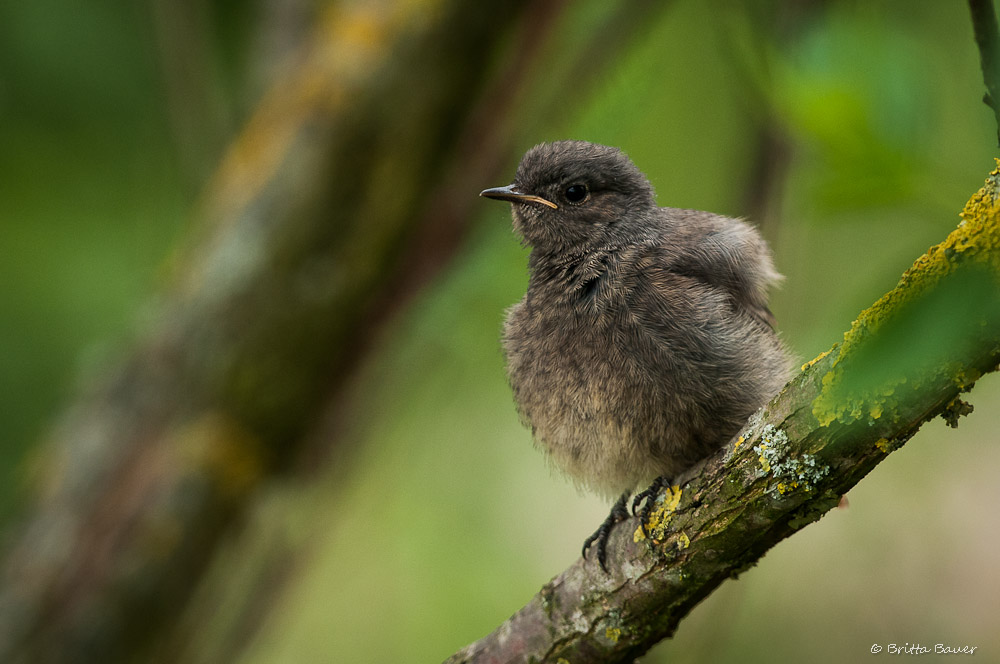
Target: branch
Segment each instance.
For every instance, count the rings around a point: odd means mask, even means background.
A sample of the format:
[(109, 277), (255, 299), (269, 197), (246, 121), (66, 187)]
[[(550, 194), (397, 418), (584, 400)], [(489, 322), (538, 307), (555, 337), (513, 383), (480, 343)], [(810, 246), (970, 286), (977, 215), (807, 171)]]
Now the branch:
[(969, 0), (969, 4), (974, 32), (974, 37), (980, 52), (981, 67), (987, 92), (982, 100), (993, 110), (998, 128), (998, 145), (1000, 145), (1000, 30), (998, 30), (997, 19), (992, 0)]
[(971, 408), (958, 398), (983, 374), (997, 369), (1000, 354), (1000, 160), (984, 186), (967, 204), (958, 228), (914, 263), (895, 288), (859, 316), (840, 344), (804, 366), (802, 372), (748, 422), (735, 443), (702, 463), (691, 482), (662, 491), (647, 526), (653, 541), (646, 540), (635, 517), (615, 529), (610, 542), (611, 574), (604, 574), (595, 562), (580, 560), (544, 586), (529, 603), (491, 634), (451, 656), (448, 663), (498, 662), (629, 662), (674, 632), (681, 619), (721, 583), (753, 565), (767, 550), (837, 505), (842, 495), (916, 432), (923, 423), (941, 414), (952, 425)]

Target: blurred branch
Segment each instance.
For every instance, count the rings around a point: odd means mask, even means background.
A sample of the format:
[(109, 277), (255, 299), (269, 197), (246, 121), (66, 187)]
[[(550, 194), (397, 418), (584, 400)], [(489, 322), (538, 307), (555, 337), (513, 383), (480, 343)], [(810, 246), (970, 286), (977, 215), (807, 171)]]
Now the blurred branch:
[(321, 11), (321, 5), (313, 0), (255, 0), (250, 6), (254, 15), (253, 25), (250, 34), (246, 68), (246, 98), (255, 99), (266, 90), (270, 82), (278, 79), (288, 65), (288, 59), (298, 53), (299, 47), (308, 36), (317, 14)]
[[(133, 661), (175, 620), (229, 525), (268, 479), (297, 464), (304, 435), (367, 344), (397, 266), (435, 203), (429, 200), (451, 164), (458, 135), (492, 68), (496, 49), (524, 14), (524, 0), (505, 0), (488, 4), (448, 0), (432, 3), (334, 3), (324, 11), (291, 70), (265, 96), (201, 201), (198, 234), (173, 266), (175, 279), (120, 362), (103, 374), (63, 417), (34, 463), (36, 498), (6, 542), (0, 603), (0, 661)], [(448, 221), (463, 226), (468, 223), (460, 208)], [(480, 184), (463, 194), (475, 203)]]
[[(941, 414), (951, 426), (972, 408), (958, 398), (983, 374), (998, 369), (1000, 349), (1000, 161), (984, 187), (968, 202), (957, 230), (913, 264), (896, 287), (858, 317), (842, 342), (803, 367), (803, 371), (746, 425), (734, 444), (697, 467), (693, 480), (662, 492), (646, 527), (653, 540), (645, 538), (635, 517), (615, 529), (610, 542), (611, 573), (605, 575), (595, 562), (580, 560), (549, 583), (523, 608), (491, 634), (451, 656), (448, 663), (499, 662), (629, 662), (672, 633), (690, 610), (725, 580), (752, 566), (766, 551), (837, 505), (840, 497), (928, 421)], [(928, 341), (914, 341), (914, 329)]]
[[(516, 135), (509, 124), (546, 37), (565, 7), (565, 0), (474, 2), (447, 0), (425, 7), (421, 2), (337, 2), (319, 12), (313, 34), (257, 108), (210, 183), (200, 205), (201, 224), (172, 266), (174, 279), (117, 365), (98, 378), (61, 420), (35, 462), (35, 500), (6, 542), (0, 598), (0, 661), (124, 661), (152, 653), (169, 661), (171, 649), (183, 649), (176, 623), (234, 519), (247, 514), (270, 479), (328, 458), (334, 440), (321, 424), (331, 396), (343, 390), (379, 325), (390, 318), (453, 255), (468, 225), (478, 190), (493, 183), (514, 154)], [(288, 567), (266, 577), (231, 617), (212, 605), (213, 629), (225, 633), (218, 657), (232, 656), (270, 608), (265, 597), (279, 589)], [(517, 56), (509, 60), (496, 55), (502, 49)]]
[(987, 91), (982, 100), (993, 110), (997, 124), (998, 147), (1000, 144), (1000, 30), (998, 26), (993, 0), (968, 0), (972, 19), (975, 40), (980, 53), (981, 67)]

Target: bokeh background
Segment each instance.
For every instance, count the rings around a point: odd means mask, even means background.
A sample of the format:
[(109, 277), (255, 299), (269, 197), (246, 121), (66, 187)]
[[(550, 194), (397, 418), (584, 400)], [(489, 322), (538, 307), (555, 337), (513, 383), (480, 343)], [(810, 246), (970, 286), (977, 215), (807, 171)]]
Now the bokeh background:
[[(523, 133), (511, 126), (513, 152), (501, 181), (483, 181), (467, 193), (510, 181), (520, 151), (544, 139), (577, 138), (621, 146), (654, 183), (661, 204), (751, 217), (771, 242), (785, 280), (772, 305), (786, 343), (805, 361), (835, 344), (858, 312), (891, 287), (915, 258), (953, 229), (963, 204), (993, 167), (997, 127), (982, 100), (981, 75), (966, 4), (892, 0), (746, 4), (677, 0), (656, 11), (594, 74), (572, 71), (587, 92)], [(190, 644), (193, 660), (256, 662), (435, 662), (494, 628), (579, 555), (579, 547), (608, 509), (549, 470), (518, 421), (504, 375), (498, 336), (504, 310), (524, 293), (526, 252), (511, 232), (507, 206), (483, 200), (457, 254), (411, 302), (382, 326), (351, 383), (350, 407), (336, 428), (348, 449), (307, 478), (287, 474), (264, 489), (247, 528), (267, 532), (268, 547), (295, 549), (296, 556), (239, 644), (209, 636)], [(319, 4), (297, 1), (148, 3), (38, 1), (0, 4), (0, 514), (10, 521), (29, 505), (22, 496), (38, 457), (33, 452), (62, 408), (130, 342), (178, 249), (192, 231), (193, 211), (219, 160), (275, 77), (274, 61), (306, 33)], [(934, 420), (849, 494), (849, 503), (771, 551), (757, 566), (723, 585), (646, 658), (647, 662), (855, 661), (868, 657), (873, 643), (977, 645), (976, 661), (1000, 661), (1000, 568), (996, 505), (1000, 504), (1000, 380), (988, 375), (970, 395), (976, 409), (955, 431)], [(234, 527), (182, 619), (210, 633), (215, 609), (241, 603), (242, 561), (258, 554)], [(564, 8), (534, 69), (538, 93), (576, 81), (548, 81), (546, 60), (571, 52), (606, 9), (589, 0)]]

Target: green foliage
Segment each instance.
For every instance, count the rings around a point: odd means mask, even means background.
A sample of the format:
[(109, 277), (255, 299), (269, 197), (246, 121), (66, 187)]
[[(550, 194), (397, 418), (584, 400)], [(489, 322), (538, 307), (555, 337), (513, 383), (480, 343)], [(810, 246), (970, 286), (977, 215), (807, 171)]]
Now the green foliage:
[(0, 483), (0, 514), (7, 513), (18, 484), (20, 459), (41, 434), (84, 366), (101, 361), (106, 354), (99, 346), (121, 338), (152, 287), (160, 263), (183, 220), (185, 197), (181, 191), (156, 82), (157, 73), (147, 24), (134, 5), (70, 7), (64, 2), (50, 1), (3, 5), (0, 15), (0, 238), (0, 455), (5, 475)]

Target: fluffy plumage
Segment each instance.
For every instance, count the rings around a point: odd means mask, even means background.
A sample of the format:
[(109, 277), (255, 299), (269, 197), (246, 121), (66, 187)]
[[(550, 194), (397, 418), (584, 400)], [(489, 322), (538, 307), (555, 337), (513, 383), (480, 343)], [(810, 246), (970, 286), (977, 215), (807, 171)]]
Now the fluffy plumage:
[(619, 149), (577, 141), (564, 141), (532, 147), (521, 160), (512, 186), (485, 191), (482, 195), (512, 201), (514, 227), (530, 248), (530, 282), (524, 298), (509, 310), (503, 336), (509, 376), (520, 414), (552, 461), (581, 485), (609, 496), (632, 492), (659, 477), (672, 478), (726, 443), (756, 409), (781, 388), (790, 375), (790, 359), (772, 327), (774, 321), (767, 307), (767, 289), (780, 279), (766, 244), (754, 228), (740, 220), (699, 211), (657, 207), (650, 182)]

